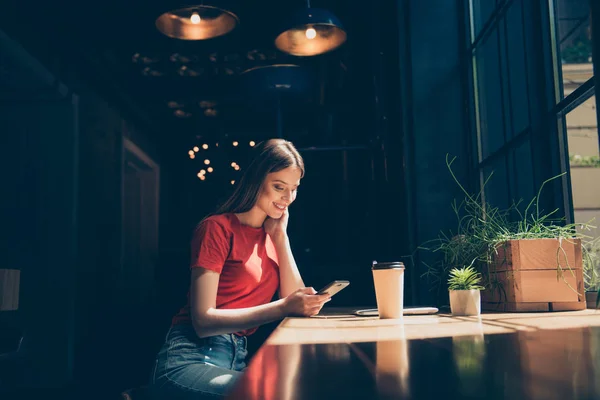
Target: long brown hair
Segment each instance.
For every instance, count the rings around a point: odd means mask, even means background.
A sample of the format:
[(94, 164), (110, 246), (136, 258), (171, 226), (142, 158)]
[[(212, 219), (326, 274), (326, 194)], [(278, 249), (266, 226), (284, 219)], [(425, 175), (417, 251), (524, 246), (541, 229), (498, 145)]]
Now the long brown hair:
[(303, 159), (297, 150), (291, 142), (281, 139), (271, 139), (260, 143), (252, 150), (255, 152), (254, 157), (249, 165), (243, 170), (243, 174), (232, 195), (211, 215), (229, 213), (241, 213), (249, 211), (256, 203), (263, 183), (269, 173), (277, 172), (289, 167), (294, 167), (300, 169), (302, 178), (305, 172)]

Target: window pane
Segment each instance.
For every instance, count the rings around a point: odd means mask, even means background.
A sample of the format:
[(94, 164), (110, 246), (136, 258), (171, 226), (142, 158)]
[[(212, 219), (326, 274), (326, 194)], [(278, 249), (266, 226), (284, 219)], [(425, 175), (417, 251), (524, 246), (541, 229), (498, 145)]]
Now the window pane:
[(504, 158), (500, 158), (489, 166), (484, 168), (484, 180), (488, 178), (493, 173), (490, 179), (489, 179), (485, 188), (485, 201), (493, 207), (497, 207), (503, 210), (507, 209), (512, 202), (512, 199), (509, 199), (509, 192), (507, 189), (507, 174), (505, 160)]
[[(592, 97), (566, 115), (567, 134), (570, 162), (571, 184), (574, 213), (574, 221), (580, 223), (586, 223), (598, 227), (589, 232), (584, 233), (595, 238), (600, 237), (600, 156), (598, 130), (596, 115), (596, 96)], [(592, 289), (590, 281), (586, 280), (586, 289)], [(595, 250), (600, 258), (600, 248), (596, 246)], [(598, 273), (600, 273), (600, 262), (598, 262)]]
[(496, 4), (496, 0), (471, 0), (471, 10), (473, 21), (473, 28), (474, 36), (476, 37), (490, 17), (494, 11)]
[[(576, 222), (587, 223), (593, 218), (592, 225), (599, 226), (600, 220), (600, 164), (598, 143), (598, 134), (595, 105), (595, 96), (592, 97), (566, 115), (566, 121), (569, 153), (571, 172), (571, 179), (574, 209)], [(594, 236), (600, 236), (600, 229), (595, 229)]]
[(529, 126), (529, 115), (528, 88), (526, 74), (525, 53), (523, 36), (524, 34), (522, 14), (522, 2), (519, 1), (514, 3), (507, 12), (506, 17), (507, 29), (506, 33), (507, 37), (508, 50), (507, 58), (509, 81), (511, 110), (512, 116), (512, 130), (508, 130), (509, 138), (521, 132)]
[(479, 130), (481, 137), (483, 158), (486, 158), (489, 154), (498, 149), (504, 144), (504, 125), (501, 89), (502, 78), (500, 73), (499, 58), (498, 33), (496, 30), (476, 51), (476, 58), (477, 94), (479, 113)]
[(514, 181), (513, 184), (513, 197), (515, 201), (522, 200), (521, 207), (518, 208), (523, 212), (531, 200), (536, 194), (534, 191), (534, 185), (533, 168), (531, 154), (531, 146), (529, 140), (527, 141), (515, 149), (513, 153), (514, 160), (512, 164), (514, 171), (510, 174)]
[(560, 60), (563, 78), (564, 95), (565, 97), (572, 92), (592, 76), (592, 48), (590, 22), (590, 4), (589, 0), (556, 0), (557, 4), (557, 12), (556, 21), (558, 46), (560, 50)]

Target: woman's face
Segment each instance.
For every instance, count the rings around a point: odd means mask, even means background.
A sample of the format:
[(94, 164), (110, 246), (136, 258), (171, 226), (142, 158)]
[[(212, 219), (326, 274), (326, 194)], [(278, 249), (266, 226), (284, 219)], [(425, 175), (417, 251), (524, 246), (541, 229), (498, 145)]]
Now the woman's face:
[(288, 168), (268, 174), (260, 190), (259, 197), (256, 204), (257, 207), (267, 214), (268, 217), (275, 219), (281, 218), (286, 208), (296, 199), (297, 189), (300, 183), (301, 175), (301, 170), (295, 167), (288, 167)]

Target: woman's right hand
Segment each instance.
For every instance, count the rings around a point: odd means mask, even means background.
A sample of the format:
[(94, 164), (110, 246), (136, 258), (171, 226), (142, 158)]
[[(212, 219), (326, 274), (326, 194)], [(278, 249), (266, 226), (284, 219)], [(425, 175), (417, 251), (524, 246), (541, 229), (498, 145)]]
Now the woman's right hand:
[(317, 315), (325, 303), (331, 300), (330, 296), (326, 294), (322, 295), (317, 295), (315, 289), (311, 287), (309, 288), (305, 288), (299, 289), (285, 298), (283, 305), (284, 313), (288, 316), (298, 316), (309, 317), (315, 315)]

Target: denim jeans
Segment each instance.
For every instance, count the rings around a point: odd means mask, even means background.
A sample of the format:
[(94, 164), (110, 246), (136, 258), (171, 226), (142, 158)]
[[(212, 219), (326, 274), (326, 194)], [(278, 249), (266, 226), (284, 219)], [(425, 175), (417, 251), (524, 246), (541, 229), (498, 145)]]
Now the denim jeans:
[(245, 359), (247, 355), (247, 337), (230, 334), (219, 335), (205, 338), (198, 338), (192, 326), (187, 324), (172, 326), (166, 336), (166, 340), (159, 352), (155, 362), (155, 366), (151, 379), (150, 392), (155, 399), (212, 399), (223, 398), (232, 388), (246, 367)]

